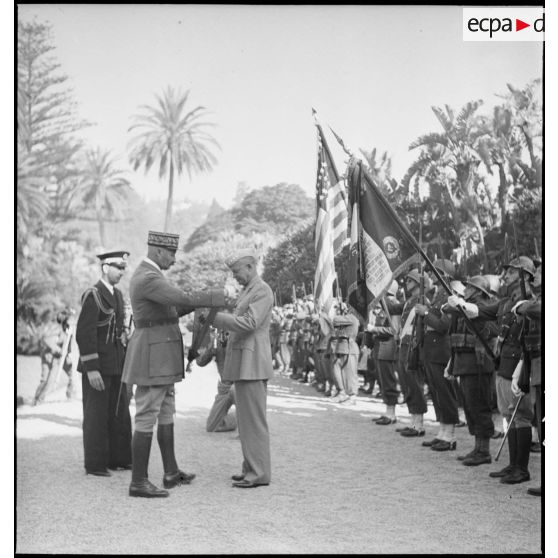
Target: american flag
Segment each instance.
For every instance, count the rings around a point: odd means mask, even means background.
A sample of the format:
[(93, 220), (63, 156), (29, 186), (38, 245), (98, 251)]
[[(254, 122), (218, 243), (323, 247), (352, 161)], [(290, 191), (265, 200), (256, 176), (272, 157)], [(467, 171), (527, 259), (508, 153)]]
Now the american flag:
[(348, 215), (344, 181), (338, 174), (326, 141), (320, 126), (316, 123), (318, 135), (318, 165), (316, 189), (316, 195), (317, 209), (315, 235), (315, 250), (317, 259), (314, 284), (315, 288), (314, 299), (317, 308), (329, 312), (333, 302), (333, 283), (336, 277), (334, 263), (334, 256), (340, 252), (347, 241)]

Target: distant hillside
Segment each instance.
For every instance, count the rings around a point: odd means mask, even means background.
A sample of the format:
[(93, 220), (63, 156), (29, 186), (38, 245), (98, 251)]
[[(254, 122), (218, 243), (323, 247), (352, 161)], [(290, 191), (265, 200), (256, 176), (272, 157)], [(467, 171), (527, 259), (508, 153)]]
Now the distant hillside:
[(268, 186), (251, 191), (243, 198), (242, 202), (231, 209), (216, 214), (212, 212), (203, 224), (193, 232), (184, 247), (184, 251), (190, 251), (208, 242), (221, 241), (231, 236), (272, 235), (279, 239), (285, 234), (308, 224), (314, 218), (314, 201), (306, 195), (300, 186), (293, 184), (280, 183), (274, 186)]
[(261, 256), (265, 256), (269, 250), (284, 240), (286, 236), (309, 225), (314, 220), (314, 203), (298, 185), (282, 183), (275, 186), (250, 191), (239, 203), (230, 210), (216, 211), (216, 206), (208, 214), (205, 222), (194, 231), (182, 249), (178, 252), (176, 265), (171, 268), (168, 276), (185, 290), (222, 285), (230, 274), (224, 262), (229, 254), (236, 249), (248, 247), (254, 248)]

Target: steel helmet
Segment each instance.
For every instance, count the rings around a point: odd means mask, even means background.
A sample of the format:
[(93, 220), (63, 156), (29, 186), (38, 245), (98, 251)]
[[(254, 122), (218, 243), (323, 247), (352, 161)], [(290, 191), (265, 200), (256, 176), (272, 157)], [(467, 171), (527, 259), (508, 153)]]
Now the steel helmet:
[(446, 259), (438, 259), (433, 262), (433, 266), (438, 270), (444, 274), (452, 278), (455, 276), (455, 265), (450, 260)]
[(490, 288), (491, 289), (489, 289), (493, 295), (498, 295), (501, 287), (501, 280), (499, 276), (490, 274), (483, 276), (488, 280)]
[(524, 256), (520, 256), (513, 259), (507, 264), (503, 266), (505, 270), (510, 267), (516, 269), (522, 269), (531, 275), (531, 277), (534, 277), (535, 271), (535, 266), (533, 262), (530, 257)]
[(487, 278), (481, 275), (477, 275), (463, 282), (466, 285), (471, 286), (479, 290), (484, 293), (488, 296), (492, 296), (490, 292), (490, 284)]
[(464, 296), (465, 290), (465, 286), (462, 282), (457, 280), (454, 280), (450, 282), (450, 287), (454, 293), (455, 293), (460, 296)]
[(411, 269), (407, 274), (405, 280), (411, 279), (417, 283), (419, 285), (420, 285), (421, 277), (417, 269)]
[(399, 286), (396, 280), (393, 280), (391, 284), (387, 290), (387, 294), (394, 296), (397, 294)]

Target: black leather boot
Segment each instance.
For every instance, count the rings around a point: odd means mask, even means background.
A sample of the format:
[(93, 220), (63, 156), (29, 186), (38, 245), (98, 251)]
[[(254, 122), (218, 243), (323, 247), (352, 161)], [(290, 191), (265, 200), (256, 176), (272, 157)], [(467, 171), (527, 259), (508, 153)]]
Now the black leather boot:
[(490, 438), (479, 438), (479, 449), (473, 456), (465, 458), (462, 462), (464, 466), (477, 466), (483, 464), (488, 464), (492, 462), (489, 450), (489, 446)]
[(508, 475), (513, 471), (516, 466), (517, 454), (517, 443), (516, 428), (510, 428), (508, 432), (508, 437), (507, 437), (509, 453), (509, 464), (501, 470), (489, 473), (490, 478), (502, 478)]
[(506, 484), (515, 484), (528, 481), (530, 478), (528, 467), (532, 437), (532, 432), (530, 427), (513, 429), (516, 431), (516, 439), (517, 449), (515, 468), (507, 475), (501, 478), (500, 482)]
[(149, 481), (147, 472), (152, 439), (152, 433), (135, 431), (133, 436), (132, 445), (132, 480), (129, 489), (129, 495), (135, 497), (155, 498), (160, 497), (168, 497), (170, 492), (158, 488)]
[(480, 445), (480, 438), (477, 436), (475, 436), (475, 446), (473, 450), (467, 454), (458, 456), (456, 460), (463, 461), (466, 459), (471, 458), (479, 451)]
[(195, 474), (183, 472), (179, 469), (176, 461), (174, 447), (174, 424), (165, 424), (163, 425), (158, 425), (157, 434), (157, 438), (161, 453), (163, 462), (163, 466), (165, 473), (163, 479), (163, 484), (165, 488), (172, 488), (184, 484), (189, 484), (195, 478)]

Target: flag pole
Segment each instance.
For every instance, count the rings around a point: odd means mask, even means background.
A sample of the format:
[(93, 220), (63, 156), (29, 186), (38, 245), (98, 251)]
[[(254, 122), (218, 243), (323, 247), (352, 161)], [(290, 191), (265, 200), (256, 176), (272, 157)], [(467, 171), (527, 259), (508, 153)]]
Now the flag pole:
[[(312, 116), (313, 114), (315, 124), (318, 128), (323, 147), (328, 156), (331, 163), (332, 171), (335, 177), (336, 182), (340, 181), (339, 180), (339, 174), (335, 165), (335, 163), (330, 151), (321, 126), (318, 120), (316, 110), (312, 107)], [(344, 196), (344, 192), (341, 191), (341, 195)]]
[[(437, 269), (432, 263), (425, 252), (413, 236), (392, 207), (375, 185), (366, 168), (362, 168), (362, 161), (359, 161), (359, 166), (361, 167), (368, 184), (374, 191), (383, 208), (393, 219), (398, 226), (401, 232), (406, 239), (419, 253), (438, 280), (440, 284), (450, 296), (453, 295), (453, 292)], [(480, 334), (475, 326), (467, 316), (461, 307), (457, 306), (463, 317), (473, 332), (481, 342), (485, 350), (492, 360), (496, 358), (492, 350), (484, 338)]]

